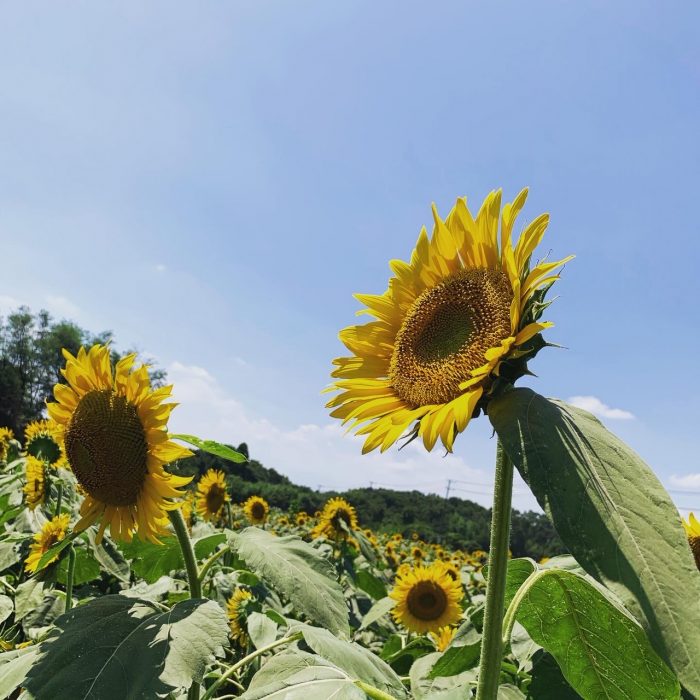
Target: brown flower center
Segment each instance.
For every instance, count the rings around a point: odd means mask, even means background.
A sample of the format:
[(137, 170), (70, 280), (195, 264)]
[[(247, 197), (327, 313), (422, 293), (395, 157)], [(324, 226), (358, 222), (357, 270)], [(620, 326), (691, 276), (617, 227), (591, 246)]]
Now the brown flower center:
[(213, 514), (217, 514), (224, 506), (226, 498), (226, 489), (217, 484), (210, 485), (210, 487), (206, 497), (207, 510)]
[(484, 353), (510, 335), (510, 307), (513, 295), (510, 283), (504, 272), (487, 269), (463, 270), (441, 283), (423, 292), (414, 302), (407, 314), (397, 335), (390, 365), (389, 378), (398, 395), (413, 407), (450, 401), (460, 394), (459, 384), (471, 378), (471, 371), (486, 363)]
[(695, 560), (698, 570), (700, 570), (700, 536), (690, 536), (688, 539), (692, 551), (694, 555)]
[(448, 600), (444, 591), (437, 583), (430, 581), (420, 581), (412, 587), (407, 596), (407, 605), (408, 609), (413, 616), (419, 620), (430, 621), (438, 618), (446, 611)]
[(144, 429), (135, 406), (122, 396), (118, 396), (110, 390), (95, 390), (88, 393), (81, 399), (72, 416), (65, 437), (66, 452), (73, 471), (78, 481), (87, 493), (95, 499), (112, 506), (135, 505), (148, 472), (147, 461), (148, 446)]
[(265, 518), (266, 513), (264, 504), (258, 501), (257, 501), (252, 504), (251, 508), (251, 512), (253, 519), (257, 520), (261, 520)]

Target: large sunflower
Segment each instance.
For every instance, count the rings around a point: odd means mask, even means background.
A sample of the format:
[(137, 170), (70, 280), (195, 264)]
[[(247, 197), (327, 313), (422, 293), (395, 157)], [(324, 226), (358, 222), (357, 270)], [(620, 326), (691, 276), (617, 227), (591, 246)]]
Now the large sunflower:
[(689, 516), (688, 521), (683, 520), (683, 524), (685, 529), (689, 544), (693, 553), (698, 568), (700, 571), (700, 523), (695, 516), (694, 513), (690, 513)]
[[(34, 542), (31, 544), (28, 556), (25, 562), (25, 570), (31, 573), (35, 572), (39, 562), (44, 553), (48, 551), (53, 545), (61, 541), (65, 538), (69, 523), (70, 518), (69, 514), (62, 514), (45, 523), (40, 532), (34, 535)], [(56, 556), (50, 561), (55, 561)]]
[(50, 466), (55, 468), (67, 466), (62, 429), (60, 425), (51, 420), (39, 420), (29, 423), (25, 429), (25, 449), (28, 454), (45, 460)]
[(81, 518), (75, 530), (82, 530), (99, 521), (98, 544), (108, 524), (113, 539), (130, 541), (135, 532), (143, 539), (158, 543), (158, 537), (166, 533), (168, 511), (179, 507), (180, 488), (191, 479), (173, 475), (164, 470), (164, 464), (190, 455), (190, 451), (170, 441), (166, 423), (175, 404), (164, 402), (170, 397), (172, 386), (152, 389), (146, 364), (134, 369), (135, 354), (131, 354), (121, 359), (113, 369), (110, 360), (109, 348), (98, 344), (87, 351), (82, 347), (75, 358), (65, 349), (66, 367), (61, 371), (68, 384), (57, 384), (53, 390), (57, 403), (47, 404), (49, 416), (63, 427), (66, 453), (72, 469), (86, 495), (81, 507)]
[(259, 496), (253, 495), (247, 499), (243, 506), (244, 513), (249, 521), (254, 524), (262, 524), (266, 522), (269, 511), (269, 506), (266, 500)]
[(10, 445), (10, 441), (14, 439), (14, 435), (13, 431), (9, 428), (5, 427), (0, 427), (0, 462), (4, 462), (7, 458), (9, 447)]
[(389, 596), (397, 602), (392, 612), (395, 619), (411, 631), (420, 633), (437, 632), (443, 627), (455, 624), (461, 616), (460, 602), (463, 596), (463, 590), (460, 584), (448, 575), (442, 562), (436, 562), (427, 567), (420, 565), (408, 570), (400, 568), (395, 585)]
[(348, 530), (352, 531), (357, 529), (358, 523), (356, 512), (354, 507), (342, 498), (331, 498), (325, 505), (319, 517), (319, 522), (312, 531), (312, 538), (324, 536), (330, 539), (346, 539), (348, 536)]
[(46, 499), (46, 486), (45, 471), (46, 467), (43, 461), (33, 456), (29, 455), (26, 459), (25, 464), (25, 483), (23, 489), (27, 505), (30, 510), (34, 510), (39, 505), (43, 503)]
[(474, 218), (461, 198), (443, 222), (433, 205), (434, 227), (431, 238), (423, 228), (409, 262), (391, 260), (393, 274), (383, 295), (356, 294), (356, 298), (368, 307), (358, 312), (374, 316), (376, 320), (344, 329), (338, 336), (353, 355), (335, 359), (334, 383), (327, 391), (340, 391), (327, 405), (332, 414), (366, 437), (362, 452), (388, 448), (403, 435), (422, 437), (426, 450), (431, 450), (439, 437), (449, 452), (456, 436), (485, 405), (501, 383), (510, 384), (527, 372), (526, 363), (546, 344), (539, 332), (553, 324), (538, 321), (545, 307), (544, 294), (559, 276), (554, 272), (570, 258), (531, 266), (531, 255), (543, 236), (550, 217), (543, 213), (524, 229), (515, 247), (510, 239), (515, 219), (526, 201), (527, 189), (501, 209), (501, 191), (490, 193)]
[(219, 470), (209, 469), (200, 480), (197, 485), (196, 504), (196, 510), (199, 516), (205, 520), (218, 520), (223, 514), (225, 506), (230, 499), (227, 489), (226, 476), (223, 472)]

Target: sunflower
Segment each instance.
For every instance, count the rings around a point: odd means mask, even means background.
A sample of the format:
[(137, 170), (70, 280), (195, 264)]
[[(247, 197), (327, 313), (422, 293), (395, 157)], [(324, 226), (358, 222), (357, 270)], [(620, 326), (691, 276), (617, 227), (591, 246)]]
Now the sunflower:
[(349, 531), (357, 530), (358, 524), (356, 512), (354, 507), (342, 498), (331, 498), (325, 505), (319, 517), (319, 522), (312, 532), (313, 538), (324, 536), (330, 539), (347, 539)]
[(430, 637), (434, 642), (438, 651), (443, 652), (446, 650), (454, 637), (457, 629), (453, 627), (446, 626), (441, 628), (436, 632), (430, 632)]
[(685, 529), (689, 544), (693, 553), (698, 568), (700, 571), (700, 523), (695, 516), (694, 513), (690, 513), (689, 516), (688, 521), (683, 520), (683, 524)]
[(167, 511), (178, 508), (182, 491), (178, 488), (187, 484), (191, 479), (173, 475), (164, 470), (163, 464), (192, 455), (190, 451), (170, 441), (166, 423), (175, 404), (164, 402), (171, 396), (172, 386), (152, 389), (146, 364), (134, 370), (135, 354), (126, 355), (112, 368), (108, 347), (97, 344), (86, 351), (82, 346), (76, 357), (63, 350), (67, 363), (62, 373), (68, 384), (57, 384), (53, 390), (57, 403), (47, 404), (49, 415), (63, 428), (66, 453), (73, 472), (86, 495), (81, 505), (81, 518), (75, 529), (80, 531), (95, 523), (100, 523), (96, 541), (100, 542), (108, 524), (113, 539), (130, 541), (135, 532), (143, 539), (158, 543), (158, 537), (167, 532)]
[(50, 466), (55, 468), (67, 466), (63, 436), (63, 432), (60, 425), (51, 420), (40, 420), (29, 423), (25, 429), (25, 449), (28, 454), (46, 461)]
[(28, 509), (33, 510), (44, 502), (46, 497), (45, 464), (42, 460), (30, 455), (26, 458), (25, 467), (25, 484), (23, 488), (25, 495)]
[(200, 480), (197, 486), (196, 506), (196, 510), (199, 516), (205, 520), (218, 520), (222, 516), (226, 503), (231, 500), (227, 490), (226, 478), (225, 473), (219, 470), (209, 469)]
[(419, 561), (423, 560), (425, 556), (423, 551), (420, 546), (416, 546), (411, 549), (411, 555), (414, 560)]
[(242, 647), (246, 646), (248, 642), (248, 637), (246, 631), (247, 608), (248, 604), (253, 598), (252, 594), (248, 591), (244, 589), (237, 589), (232, 595), (228, 601), (227, 606), (227, 612), (231, 636)]
[(455, 581), (460, 582), (461, 580), (461, 568), (455, 563), (451, 561), (444, 561), (444, 565), (446, 573)]
[(528, 371), (526, 363), (546, 344), (539, 332), (553, 324), (538, 321), (545, 307), (544, 296), (559, 275), (553, 273), (570, 258), (554, 262), (541, 262), (531, 269), (531, 255), (542, 238), (550, 218), (544, 213), (527, 226), (514, 247), (511, 238), (512, 226), (527, 197), (526, 189), (501, 210), (501, 191), (490, 193), (474, 219), (464, 199), (459, 198), (444, 222), (433, 205), (434, 227), (431, 239), (422, 228), (409, 263), (394, 259), (389, 263), (394, 275), (382, 295), (354, 295), (366, 308), (358, 312), (372, 315), (376, 320), (344, 329), (338, 336), (353, 356), (336, 358), (332, 375), (336, 380), (326, 391), (340, 391), (327, 405), (333, 415), (365, 438), (363, 454), (379, 447), (384, 452), (406, 432), (409, 439), (420, 437), (429, 452), (439, 437), (446, 450), (452, 452), (454, 439), (502, 386), (507, 386)]
[[(41, 558), (51, 547), (64, 539), (69, 525), (70, 518), (69, 514), (63, 514), (55, 517), (44, 525), (40, 531), (34, 535), (34, 541), (30, 547), (29, 554), (25, 562), (25, 570), (31, 573), (35, 572)], [(55, 561), (59, 556), (55, 556), (49, 563)]]
[(395, 619), (411, 631), (423, 634), (427, 632), (437, 632), (440, 628), (455, 624), (461, 616), (460, 602), (463, 596), (462, 586), (448, 575), (442, 562), (436, 562), (429, 566), (418, 565), (409, 571), (398, 574), (396, 583), (389, 596), (397, 602), (392, 612)]
[(248, 497), (243, 506), (244, 512), (247, 519), (254, 524), (263, 524), (267, 519), (269, 511), (269, 506), (266, 500), (259, 496), (254, 496)]
[(304, 511), (301, 511), (297, 513), (296, 518), (296, 523), (298, 526), (302, 526), (306, 524), (309, 518), (308, 514)]
[(14, 435), (13, 431), (9, 428), (5, 427), (0, 427), (0, 462), (4, 462), (7, 458), (10, 442), (14, 439)]

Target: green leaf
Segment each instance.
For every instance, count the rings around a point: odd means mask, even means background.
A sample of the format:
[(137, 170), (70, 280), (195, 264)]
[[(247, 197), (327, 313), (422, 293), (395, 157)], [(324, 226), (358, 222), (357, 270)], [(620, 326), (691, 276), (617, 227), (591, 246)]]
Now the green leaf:
[(278, 625), (264, 613), (252, 612), (248, 617), (246, 624), (249, 637), (256, 649), (266, 646), (274, 641), (277, 636)]
[(405, 689), (400, 679), (391, 667), (370, 651), (355, 643), (339, 639), (327, 630), (296, 622), (290, 621), (290, 632), (301, 631), (307, 645), (319, 655), (345, 672), (350, 677), (355, 680), (361, 680), (397, 698), (403, 698), (407, 697)]
[[(100, 577), (100, 565), (92, 555), (82, 547), (75, 547), (75, 558), (74, 585), (78, 586), (96, 579)], [(66, 585), (67, 580), (68, 562), (68, 557), (64, 557), (59, 563), (56, 570), (56, 578), (60, 584)]]
[(366, 695), (354, 685), (354, 680), (348, 674), (322, 658), (297, 650), (289, 650), (268, 659), (253, 678), (246, 692), (240, 696), (240, 700), (330, 700), (366, 700)]
[(0, 542), (0, 572), (3, 571), (17, 563), (20, 559), (20, 555), (14, 543), (12, 542)]
[(75, 532), (71, 532), (63, 539), (48, 549), (41, 557), (34, 573), (35, 575), (42, 570), (47, 567), (50, 563), (54, 563), (54, 559), (58, 557), (60, 560), (62, 552), (82, 533)]
[(364, 629), (373, 623), (377, 621), (389, 613), (396, 606), (396, 601), (388, 596), (379, 600), (374, 604), (363, 618), (359, 630)]
[(645, 625), (656, 651), (667, 660), (687, 690), (694, 696), (700, 697), (700, 575), (696, 568), (675, 506), (650, 468), (629, 448), (589, 413), (558, 401), (550, 401), (527, 389), (517, 389), (489, 403), (489, 417), (507, 452), (553, 522), (558, 533), (574, 557), (587, 572), (614, 592)]
[(555, 658), (570, 686), (584, 698), (606, 698), (610, 700), (671, 700), (680, 696), (680, 687), (674, 675), (654, 651), (640, 626), (621, 611), (591, 584), (583, 578), (567, 571), (553, 569), (540, 571), (530, 578), (513, 603), (516, 617), (532, 638)]
[(397, 674), (406, 675), (409, 671), (415, 660), (428, 654), (432, 654), (435, 649), (434, 645), (426, 636), (418, 636), (410, 641), (405, 646), (401, 646), (399, 637), (399, 647), (389, 654), (391, 648), (384, 647), (381, 652), (380, 657), (388, 663)]
[(4, 622), (14, 611), (14, 604), (12, 599), (5, 595), (0, 595), (0, 623)]
[(247, 567), (257, 574), (277, 592), (289, 599), (298, 610), (304, 613), (311, 619), (337, 634), (349, 635), (349, 615), (342, 588), (336, 580), (333, 566), (315, 549), (295, 536), (279, 537), (255, 527), (248, 527), (241, 532), (229, 534), (229, 544), (246, 563)]
[(552, 656), (541, 650), (533, 659), (533, 667), (531, 673), (531, 682), (528, 689), (528, 697), (534, 700), (579, 700), (580, 696), (571, 687), (562, 674), (561, 670)]
[(432, 679), (439, 677), (452, 676), (459, 674), (474, 668), (479, 661), (481, 646), (481, 636), (470, 621), (466, 621), (460, 628), (451, 644), (442, 654), (430, 671), (427, 678)]
[(174, 537), (164, 537), (161, 546), (135, 538), (130, 543), (124, 542), (119, 545), (126, 558), (132, 560), (131, 566), (135, 574), (150, 584), (155, 582), (162, 576), (167, 575), (172, 571), (185, 568), (178, 540)]
[(412, 693), (415, 700), (463, 700), (472, 697), (469, 687), (476, 684), (477, 669), (472, 669), (457, 675), (432, 679), (428, 678), (430, 671), (440, 656), (440, 653), (432, 653), (416, 660), (409, 672)]
[(11, 651), (0, 654), (0, 697), (9, 698), (12, 694), (24, 681), (28, 672), (34, 664), (39, 653), (39, 649), (34, 646)]
[(127, 688), (129, 697), (152, 697), (190, 686), (193, 680), (201, 680), (207, 661), (227, 643), (228, 627), (225, 612), (214, 601), (190, 600), (177, 604), (169, 612), (162, 612), (149, 602), (111, 594), (73, 609), (56, 620), (57, 628), (39, 647), (41, 653), (23, 684), (34, 696), (56, 700), (71, 700), (92, 697), (102, 700), (123, 700)]
[(387, 595), (387, 590), (385, 584), (378, 578), (365, 569), (362, 569), (356, 572), (356, 582), (358, 587), (376, 600), (384, 599)]
[(16, 589), (15, 600), (15, 620), (19, 621), (43, 603), (44, 596), (44, 584), (35, 578), (30, 579), (18, 585)]
[(192, 435), (186, 434), (171, 434), (170, 438), (182, 441), (194, 446), (203, 451), (236, 463), (244, 463), (248, 461), (245, 456), (228, 446), (212, 440), (204, 440)]
[(114, 576), (119, 580), (125, 583), (129, 583), (131, 570), (128, 563), (112, 540), (104, 535), (101, 544), (97, 545), (95, 542), (95, 533), (93, 529), (89, 529), (87, 532), (88, 539), (91, 545), (93, 554), (95, 558), (106, 572)]
[(220, 532), (205, 536), (195, 540), (193, 543), (194, 551), (197, 559), (200, 560), (210, 556), (217, 549), (218, 545), (226, 541), (226, 535)]

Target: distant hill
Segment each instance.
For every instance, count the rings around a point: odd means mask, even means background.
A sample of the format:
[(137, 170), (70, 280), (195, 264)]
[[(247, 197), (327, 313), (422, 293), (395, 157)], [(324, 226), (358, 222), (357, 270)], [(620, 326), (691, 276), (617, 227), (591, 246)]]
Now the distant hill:
[[(342, 492), (326, 491), (320, 492), (305, 486), (296, 485), (285, 476), (253, 459), (243, 464), (235, 464), (199, 451), (195, 456), (182, 461), (177, 466), (180, 474), (198, 476), (211, 467), (227, 472), (227, 478), (234, 502), (242, 502), (252, 495), (261, 495), (272, 505), (293, 513), (302, 510), (312, 514), (321, 509), (325, 501), (334, 496), (342, 496), (356, 508), (361, 526), (391, 533), (399, 531), (407, 537), (416, 531), (423, 540), (465, 550), (488, 549), (490, 518), (490, 510), (474, 502), (455, 497), (446, 499), (437, 495), (413, 491), (398, 491), (381, 488), (360, 488)], [(567, 551), (546, 516), (530, 511), (522, 513), (514, 510), (512, 516), (511, 550), (514, 557), (529, 556), (537, 559)], [(244, 443), (234, 448), (248, 457), (248, 446)]]

